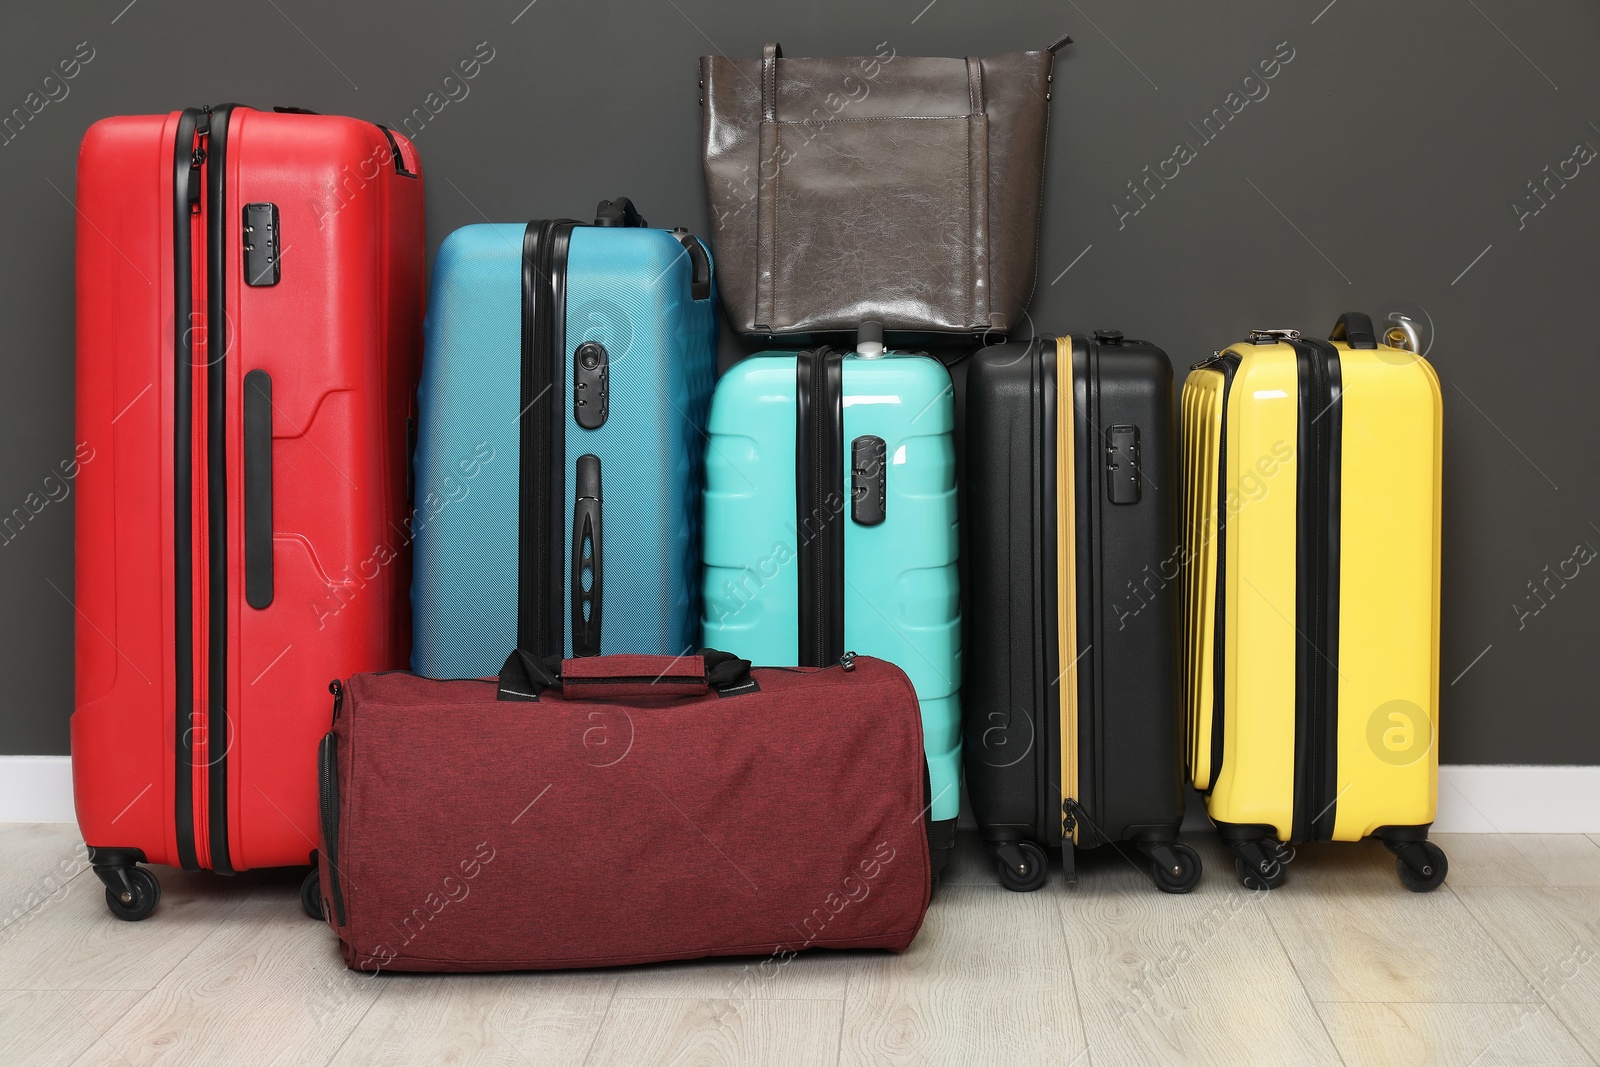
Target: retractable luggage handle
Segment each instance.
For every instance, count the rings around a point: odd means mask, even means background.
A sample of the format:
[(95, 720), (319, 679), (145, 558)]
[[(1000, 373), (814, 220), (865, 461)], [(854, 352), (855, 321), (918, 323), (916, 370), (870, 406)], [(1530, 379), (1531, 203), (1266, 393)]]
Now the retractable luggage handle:
[(1329, 336), (1329, 340), (1333, 342), (1345, 341), (1351, 349), (1376, 349), (1378, 345), (1370, 316), (1361, 312), (1347, 312), (1341, 315)]
[(760, 690), (750, 673), (751, 662), (718, 650), (704, 649), (697, 655), (621, 655), (567, 659), (556, 656), (538, 657), (519, 649), (509, 655), (499, 677), (498, 701), (538, 701), (547, 690), (554, 690), (565, 700), (617, 700), (701, 697), (714, 692), (721, 698)]
[(626, 197), (619, 197), (613, 200), (601, 200), (597, 207), (594, 225), (602, 227), (648, 227), (647, 223), (630, 199)]
[(603, 511), (602, 473), (600, 459), (590, 453), (579, 457), (576, 466), (576, 489), (573, 507), (570, 588), (572, 647), (577, 657), (599, 657), (601, 650), (602, 616), (604, 586), (602, 517)]

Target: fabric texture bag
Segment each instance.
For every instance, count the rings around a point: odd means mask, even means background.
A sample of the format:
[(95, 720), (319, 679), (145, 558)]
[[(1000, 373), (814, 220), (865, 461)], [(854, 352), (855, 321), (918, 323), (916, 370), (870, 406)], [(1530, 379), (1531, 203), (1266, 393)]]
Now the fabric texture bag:
[(498, 681), (432, 681), (404, 671), (358, 675), (335, 689), (334, 726), (321, 745), (320, 901), (307, 901), (336, 929), (347, 966), (366, 971), (481, 971), (588, 967), (723, 955), (788, 957), (805, 948), (907, 948), (922, 924), (931, 893), (925, 764), (918, 701), (906, 674), (883, 660), (848, 656), (824, 669), (756, 668), (724, 652), (679, 657), (622, 655), (563, 660), (512, 653)]
[(767, 44), (760, 60), (701, 57), (703, 149), (712, 231), (725, 309), (734, 328), (745, 334), (852, 332), (861, 320), (880, 320), (889, 331), (962, 334), (1003, 333), (1014, 326), (1033, 293), (1053, 60), (1065, 37), (1046, 49), (967, 59), (898, 56), (887, 46), (871, 57), (784, 59), (779, 45)]

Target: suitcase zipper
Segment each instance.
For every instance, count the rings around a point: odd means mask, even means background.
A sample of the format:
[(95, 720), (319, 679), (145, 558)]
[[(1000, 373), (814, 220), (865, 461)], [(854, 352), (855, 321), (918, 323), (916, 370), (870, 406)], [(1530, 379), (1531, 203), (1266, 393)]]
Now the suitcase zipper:
[[(1054, 543), (1047, 549), (1055, 555), (1054, 603), (1048, 605), (1055, 618), (1057, 699), (1062, 805), (1059, 813), (1063, 848), (1077, 846), (1079, 823), (1073, 812), (1082, 787), (1081, 697), (1083, 689), (1079, 655), (1077, 562), (1080, 539), (1077, 529), (1077, 431), (1075, 364), (1076, 339), (1057, 338), (1053, 378), (1046, 386), (1054, 389), (1054, 437), (1047, 446), (1053, 450), (1056, 510), (1065, 516), (1064, 522), (1045, 522), (1044, 530), (1054, 532)], [(1046, 369), (1041, 353), (1041, 370)]]
[(1299, 491), (1310, 494), (1306, 510), (1310, 528), (1306, 533), (1310, 575), (1308, 634), (1303, 638), (1311, 649), (1305, 660), (1308, 671), (1304, 745), (1306, 782), (1302, 792), (1306, 809), (1296, 813), (1296, 836), (1320, 840), (1331, 839), (1337, 797), (1331, 780), (1336, 762), (1336, 722), (1334, 665), (1337, 656), (1336, 635), (1333, 631), (1337, 599), (1335, 568), (1336, 474), (1333, 454), (1339, 427), (1339, 390), (1335, 383), (1337, 352), (1325, 342), (1310, 342), (1306, 347), (1312, 373), (1310, 404), (1312, 423), (1306, 443), (1311, 449), (1310, 479)]
[(174, 628), (174, 744), (175, 748), (174, 821), (179, 865), (186, 870), (200, 869), (196, 843), (194, 732), (197, 722), (194, 605), (193, 392), (193, 217), (199, 210), (204, 150), (198, 146), (200, 109), (186, 109), (180, 113), (175, 138), (173, 166), (174, 432), (173, 446)]
[(825, 346), (796, 356), (796, 517), (799, 590), (800, 594), (798, 664), (806, 666), (827, 666), (839, 661), (844, 651), (843, 598), (843, 521), (844, 493), (841, 422), (843, 354)]
[[(827, 657), (825, 623), (828, 614), (827, 549), (830, 539), (825, 530), (817, 539), (817, 565), (814, 569), (814, 600), (818, 627), (813, 646), (813, 656), (801, 662), (821, 662)], [(822, 412), (813, 408), (809, 426), (812, 445), (806, 460), (811, 467), (810, 482), (813, 489), (812, 508), (826, 505), (822, 498), (825, 494), (823, 487), (827, 476), (825, 466), (827, 419), (820, 417)], [(812, 360), (812, 399), (814, 405), (828, 405), (832, 400), (826, 389), (826, 353), (820, 351)], [(815, 509), (805, 513), (816, 514)]]
[[(1314, 423), (1306, 437), (1310, 450), (1309, 480), (1299, 490), (1307, 496), (1310, 529), (1306, 531), (1312, 585), (1306, 594), (1310, 605), (1309, 634), (1304, 639), (1314, 654), (1303, 657), (1309, 676), (1306, 681), (1308, 705), (1305, 711), (1307, 782), (1305, 786), (1306, 809), (1296, 814), (1307, 821), (1308, 831), (1303, 836), (1315, 836), (1309, 825), (1324, 801), (1320, 787), (1322, 756), (1320, 741), (1325, 673), (1320, 652), (1323, 646), (1323, 588), (1326, 578), (1326, 546), (1323, 538), (1325, 483), (1323, 475), (1325, 461), (1321, 425)], [(1309, 409), (1322, 410), (1327, 401), (1323, 362), (1319, 351), (1312, 349), (1310, 354), (1311, 392)]]
[(229, 407), (227, 395), (229, 339), (227, 308), (228, 247), (227, 156), (230, 121), (235, 105), (225, 104), (207, 110), (203, 160), (205, 165), (206, 285), (206, 504), (208, 603), (205, 612), (206, 654), (206, 694), (204, 712), (206, 747), (206, 818), (210, 868), (218, 873), (233, 874), (228, 838), (228, 754), (231, 744), (228, 732), (228, 565), (229, 553), (227, 457), (226, 445)]
[(519, 551), (518, 584), (518, 647), (537, 655), (560, 655), (566, 649), (562, 609), (565, 555), (562, 536), (553, 532), (558, 523), (564, 529), (564, 372), (565, 259), (573, 220), (530, 221), (525, 231), (522, 252), (522, 293)]

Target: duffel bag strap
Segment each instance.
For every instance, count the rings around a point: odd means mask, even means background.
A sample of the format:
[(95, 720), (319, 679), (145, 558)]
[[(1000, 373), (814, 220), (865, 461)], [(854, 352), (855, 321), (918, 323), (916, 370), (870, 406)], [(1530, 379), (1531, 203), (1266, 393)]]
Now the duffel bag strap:
[(724, 652), (706, 649), (701, 654), (672, 657), (660, 655), (614, 655), (561, 660), (557, 656), (537, 657), (518, 648), (509, 655), (500, 675), (497, 700), (537, 701), (546, 690), (554, 689), (566, 700), (620, 700), (701, 697), (712, 691), (724, 697), (760, 690), (750, 674), (750, 662)]

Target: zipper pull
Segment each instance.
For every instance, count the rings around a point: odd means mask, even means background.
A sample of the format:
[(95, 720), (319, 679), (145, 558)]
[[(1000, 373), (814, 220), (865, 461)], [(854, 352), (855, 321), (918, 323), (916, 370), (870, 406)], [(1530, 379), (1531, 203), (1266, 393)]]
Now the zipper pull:
[(840, 656), (839, 664), (844, 672), (852, 672), (855, 668), (855, 664), (856, 654), (852, 651), (847, 651)]
[(340, 717), (342, 711), (343, 693), (343, 686), (339, 680), (335, 679), (329, 683), (328, 688), (334, 699), (333, 706), (333, 720), (337, 721)]
[(193, 149), (191, 155), (191, 165), (187, 181), (187, 199), (191, 213), (198, 213), (201, 190), (201, 174), (200, 169), (207, 157), (205, 149), (197, 144)]
[(193, 136), (190, 171), (188, 176), (187, 199), (192, 214), (198, 214), (202, 186), (200, 169), (207, 159), (207, 150), (201, 143), (201, 138), (208, 138), (212, 111), (208, 106), (201, 109), (201, 115), (196, 121)]
[(1063, 800), (1062, 809), (1063, 818), (1062, 822), (1063, 836), (1069, 839), (1075, 831), (1081, 810), (1075, 799), (1068, 798)]

